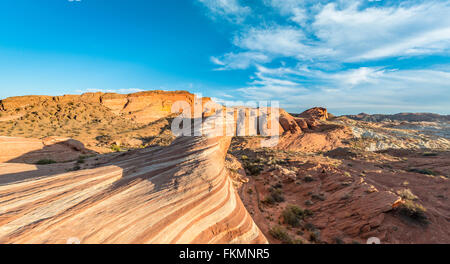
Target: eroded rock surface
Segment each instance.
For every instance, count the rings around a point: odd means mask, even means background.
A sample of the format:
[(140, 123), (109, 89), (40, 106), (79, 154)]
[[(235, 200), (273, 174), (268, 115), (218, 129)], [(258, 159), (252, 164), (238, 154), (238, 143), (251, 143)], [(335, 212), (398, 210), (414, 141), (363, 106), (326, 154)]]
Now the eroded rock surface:
[[(0, 243), (65, 243), (70, 239), (77, 238), (83, 243), (266, 243), (267, 241), (243, 205), (232, 184), (228, 171), (224, 167), (225, 157), (231, 138), (180, 137), (169, 147), (159, 147), (113, 155), (106, 163), (95, 164), (93, 168), (58, 174), (27, 178), (19, 181), (13, 179), (0, 183)], [(2, 171), (0, 178), (9, 176)]]
[(88, 155), (94, 153), (86, 148), (81, 142), (69, 138), (59, 137), (49, 137), (40, 139), (13, 137), (8, 137), (0, 136), (0, 148), (2, 149), (2, 153), (0, 156), (0, 162), (29, 163), (35, 163), (41, 160), (45, 160), (45, 159), (57, 162), (64, 162), (77, 159), (81, 155)]

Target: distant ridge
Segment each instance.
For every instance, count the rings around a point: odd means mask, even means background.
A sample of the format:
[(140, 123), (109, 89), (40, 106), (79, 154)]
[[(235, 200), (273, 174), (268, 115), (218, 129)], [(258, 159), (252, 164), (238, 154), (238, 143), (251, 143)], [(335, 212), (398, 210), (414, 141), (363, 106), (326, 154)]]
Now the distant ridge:
[(441, 115), (433, 113), (400, 113), (391, 115), (381, 114), (374, 114), (372, 115), (364, 113), (361, 113), (357, 115), (343, 115), (346, 117), (355, 120), (371, 122), (394, 121), (420, 122), (446, 122), (450, 121), (450, 115)]

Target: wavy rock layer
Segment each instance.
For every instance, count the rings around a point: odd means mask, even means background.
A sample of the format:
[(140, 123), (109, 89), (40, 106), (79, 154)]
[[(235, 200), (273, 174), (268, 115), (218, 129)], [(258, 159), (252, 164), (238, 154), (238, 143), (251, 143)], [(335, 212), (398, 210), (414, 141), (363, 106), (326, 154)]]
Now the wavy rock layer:
[(15, 137), (10, 137), (0, 136), (0, 147), (2, 150), (0, 157), (0, 162), (29, 163), (34, 163), (44, 159), (51, 159), (58, 162), (68, 161), (77, 159), (80, 155), (87, 154), (92, 154), (92, 151), (87, 150), (81, 142), (69, 138), (57, 137), (48, 137), (43, 139), (39, 139)]
[(243, 205), (232, 184), (227, 171), (224, 167), (224, 159), (230, 143), (230, 138), (183, 137), (178, 139), (169, 147), (142, 150), (120, 157), (114, 162), (95, 169), (78, 171), (31, 179), (20, 182), (3, 183), (0, 187), (0, 243), (64, 243), (79, 240), (83, 243), (267, 243), (266, 239), (254, 222)]

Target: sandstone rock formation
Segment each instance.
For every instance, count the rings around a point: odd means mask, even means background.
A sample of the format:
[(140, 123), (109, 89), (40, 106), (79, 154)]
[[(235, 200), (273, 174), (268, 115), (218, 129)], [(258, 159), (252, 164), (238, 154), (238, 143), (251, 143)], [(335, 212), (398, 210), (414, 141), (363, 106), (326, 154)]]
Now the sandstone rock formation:
[[(353, 138), (352, 130), (346, 126), (339, 124), (331, 123), (327, 123), (328, 113), (326, 109), (322, 108), (313, 108), (299, 115), (292, 115), (281, 109), (278, 110), (279, 116), (278, 124), (279, 136), (275, 149), (309, 152), (328, 151), (343, 146), (346, 140)], [(246, 138), (239, 140), (244, 148), (260, 148), (260, 138)]]
[[(62, 104), (70, 104), (82, 102), (85, 103), (99, 103), (109, 109), (117, 115), (121, 115), (138, 123), (148, 123), (170, 115), (172, 114), (171, 110), (174, 103), (180, 101), (187, 102), (193, 107), (196, 96), (186, 91), (148, 91), (129, 94), (103, 93), (86, 93), (81, 95), (45, 96), (24, 96), (7, 98), (0, 101), (0, 110), (6, 111), (19, 110), (27, 107), (41, 104), (51, 102)], [(206, 97), (201, 99), (204, 104), (212, 100)]]
[(41, 160), (48, 159), (57, 162), (61, 162), (75, 160), (81, 155), (93, 154), (93, 152), (85, 148), (81, 142), (69, 138), (57, 137), (50, 137), (42, 139), (43, 140), (38, 139), (0, 136), (0, 148), (2, 149), (2, 153), (0, 156), (0, 162), (31, 163), (35, 163)]
[[(232, 184), (228, 171), (224, 167), (225, 157), (231, 138), (223, 137), (208, 138), (204, 137), (179, 137), (171, 146), (151, 148), (114, 156), (112, 160), (95, 168), (22, 180), (11, 179), (0, 184), (0, 243), (65, 243), (74, 239), (86, 243), (267, 243), (266, 239), (254, 222), (243, 205)], [(9, 176), (0, 171), (0, 178)]]
[[(199, 99), (193, 94), (182, 91), (174, 92), (150, 91), (133, 94), (123, 95), (119, 94), (89, 93), (80, 95), (48, 96), (34, 96), (12, 97), (0, 101), (0, 136), (42, 138), (51, 136), (68, 137), (82, 142), (89, 149), (102, 153), (110, 152), (112, 147), (117, 146), (125, 149), (142, 147), (154, 145), (169, 145), (174, 138), (170, 131), (170, 119), (176, 114), (172, 114), (172, 107), (175, 102), (183, 102), (194, 115), (202, 117), (201, 106), (212, 101), (208, 98)], [(194, 111), (194, 102), (199, 105), (200, 112)]]
[(317, 107), (309, 109), (298, 115), (298, 117), (309, 119), (323, 120), (327, 120), (329, 117), (329, 115), (327, 109), (320, 107)]

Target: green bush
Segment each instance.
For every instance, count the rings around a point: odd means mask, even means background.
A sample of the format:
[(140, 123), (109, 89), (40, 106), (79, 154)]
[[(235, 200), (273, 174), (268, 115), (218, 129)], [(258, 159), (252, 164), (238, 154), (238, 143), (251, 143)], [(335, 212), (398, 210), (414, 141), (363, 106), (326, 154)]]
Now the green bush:
[(304, 219), (305, 215), (305, 214), (304, 210), (294, 205), (290, 205), (286, 207), (282, 213), (282, 216), (285, 223), (291, 225), (292, 227), (296, 227), (300, 226), (300, 221)]
[(270, 195), (269, 195), (264, 198), (265, 199), (261, 201), (265, 204), (272, 204), (276, 203), (272, 196)]
[(245, 162), (244, 165), (244, 167), (249, 174), (254, 176), (258, 175), (262, 172), (263, 168), (263, 165), (257, 163)]
[(340, 237), (336, 237), (334, 238), (335, 244), (345, 244), (345, 243)]
[(417, 196), (412, 193), (410, 189), (402, 189), (404, 190), (397, 191), (397, 194), (405, 200), (417, 200), (418, 198)]
[(313, 182), (315, 179), (311, 176), (307, 175), (309, 176), (305, 176), (304, 179), (304, 181), (308, 183), (309, 182)]
[(414, 169), (410, 169), (409, 172), (413, 172), (422, 174), (435, 176), (438, 174), (433, 171), (429, 169), (422, 169), (412, 168)]
[(318, 230), (313, 231), (310, 235), (310, 241), (313, 242), (320, 242), (320, 231)]
[(311, 198), (314, 199), (322, 201), (325, 201), (325, 196), (322, 194), (312, 194)]
[(310, 200), (306, 200), (305, 203), (305, 205), (310, 206), (314, 204), (315, 203)]
[(304, 241), (301, 239), (295, 239), (293, 242), (293, 244), (304, 244)]
[(269, 230), (269, 234), (276, 239), (286, 244), (292, 244), (293, 242), (293, 241), (288, 234), (284, 228), (280, 226), (275, 226)]
[(111, 146), (111, 150), (115, 152), (121, 152), (122, 150), (123, 149), (119, 146), (115, 144)]
[(282, 189), (278, 188), (272, 188), (274, 187), (270, 188), (270, 193), (263, 201), (263, 203), (271, 204), (283, 202), (285, 200)]
[(400, 214), (409, 217), (409, 218), (422, 224), (428, 224), (429, 222), (428, 218), (426, 215), (426, 208), (424, 208), (421, 204), (413, 202), (414, 201), (408, 200), (401, 205), (397, 208)]
[(309, 231), (312, 231), (317, 230), (316, 226), (311, 223), (306, 223), (304, 226), (305, 229)]
[(37, 162), (35, 163), (38, 165), (45, 165), (57, 163), (57, 162), (51, 159), (42, 159)]
[(86, 156), (79, 156), (78, 160), (77, 161), (78, 164), (82, 164), (85, 163)]

